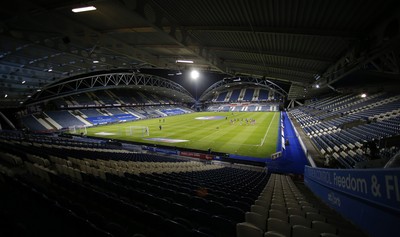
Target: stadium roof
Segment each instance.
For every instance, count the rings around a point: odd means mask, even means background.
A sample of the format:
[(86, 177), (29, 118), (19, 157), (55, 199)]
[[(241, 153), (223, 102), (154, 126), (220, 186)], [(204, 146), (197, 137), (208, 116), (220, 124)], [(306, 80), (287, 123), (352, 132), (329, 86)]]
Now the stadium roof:
[[(293, 85), (288, 93), (292, 99), (303, 97), (304, 88), (312, 88), (317, 84), (322, 87), (331, 86), (338, 81), (358, 71), (370, 71), (381, 78), (399, 78), (399, 34), (400, 0), (339, 0), (335, 1), (313, 0), (180, 0), (101, 0), (95, 1), (61, 0), (15, 0), (2, 2), (0, 10), (0, 108), (15, 107), (20, 105), (30, 96), (47, 85), (72, 76), (113, 69), (152, 70), (165, 69), (165, 75), (193, 68), (206, 72), (226, 76), (250, 76)], [(97, 10), (75, 13), (71, 9), (83, 6), (94, 6)], [(190, 60), (194, 63), (182, 63), (177, 60)]]

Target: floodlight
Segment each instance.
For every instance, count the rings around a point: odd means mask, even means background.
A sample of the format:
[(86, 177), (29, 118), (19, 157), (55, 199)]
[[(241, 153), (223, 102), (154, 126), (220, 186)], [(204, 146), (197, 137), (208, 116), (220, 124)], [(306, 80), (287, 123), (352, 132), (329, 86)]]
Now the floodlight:
[(196, 70), (192, 70), (190, 75), (192, 76), (190, 77), (194, 80), (197, 80), (200, 75), (198, 71)]
[(362, 95), (361, 93), (361, 98), (366, 98), (367, 96), (364, 92)]
[(176, 60), (176, 63), (185, 63), (192, 64), (195, 62), (192, 60)]
[(75, 13), (78, 13), (83, 12), (96, 10), (96, 7), (92, 6), (86, 6), (88, 7), (85, 7), (75, 8), (71, 10)]

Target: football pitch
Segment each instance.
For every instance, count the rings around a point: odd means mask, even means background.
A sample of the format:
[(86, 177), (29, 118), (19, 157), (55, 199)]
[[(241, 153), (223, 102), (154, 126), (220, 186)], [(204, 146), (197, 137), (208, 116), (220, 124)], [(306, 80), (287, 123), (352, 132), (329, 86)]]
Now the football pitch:
[(87, 128), (87, 136), (98, 137), (153, 144), (202, 150), (207, 150), (210, 148), (212, 151), (253, 157), (265, 158), (276, 152), (279, 128), (280, 112), (201, 112), (153, 119), (149, 119)]

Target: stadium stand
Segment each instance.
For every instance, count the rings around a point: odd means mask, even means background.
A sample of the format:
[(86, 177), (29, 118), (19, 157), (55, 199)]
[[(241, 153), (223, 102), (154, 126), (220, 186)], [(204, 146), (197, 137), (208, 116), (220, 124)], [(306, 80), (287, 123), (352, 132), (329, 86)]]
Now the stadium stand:
[(27, 115), (29, 116), (22, 117), (22, 121), (29, 130), (36, 131), (43, 131), (47, 129), (46, 127), (42, 125), (34, 115)]
[(96, 109), (82, 109), (79, 111), (88, 117), (104, 116), (104, 114), (100, 112)]
[(373, 159), (369, 145), (377, 141), (389, 138), (400, 134), (398, 107), (400, 107), (400, 96), (386, 93), (376, 93), (365, 98), (352, 94), (334, 96), (310, 103), (310, 104), (291, 110), (290, 113), (300, 124), (304, 132), (311, 140), (320, 152), (326, 158), (328, 162), (334, 160), (338, 162), (340, 167), (349, 168), (354, 168), (360, 162), (364, 162), (369, 159)]
[(269, 97), (269, 91), (262, 89), (261, 88), (258, 96), (258, 100), (261, 101), (267, 101)]
[[(94, 100), (86, 93), (81, 93), (79, 94), (70, 96), (70, 101), (74, 101), (73, 104), (82, 105), (95, 105)], [(64, 99), (67, 101), (68, 101), (68, 98)]]
[(62, 126), (63, 128), (67, 128), (71, 126), (82, 125), (82, 126), (85, 125), (83, 122), (78, 119), (68, 111), (46, 111), (46, 114), (52, 119)]
[(211, 1), (142, 0), (138, 1), (87, 1), (81, 9), (77, 1), (20, 0), (7, 2), (1, 14), (0, 34), (0, 237), (72, 236), (121, 237), (362, 237), (399, 236), (400, 210), (400, 0), (294, 1)]
[(244, 98), (243, 96), (243, 101), (252, 101), (252, 97), (253, 99), (255, 89), (249, 88), (248, 87), (245, 91)]
[[(260, 172), (224, 167), (217, 165), (208, 165), (192, 161), (185, 161), (152, 155), (138, 154), (110, 148), (104, 149), (72, 146), (64, 139), (65, 144), (40, 143), (36, 139), (34, 143), (25, 143), (17, 149), (18, 141), (2, 143), (2, 147), (22, 157), (23, 163), (17, 157), (19, 165), (24, 165), (29, 173), (21, 173), (13, 178), (5, 177), (10, 185), (7, 189), (11, 195), (18, 190), (22, 190), (31, 196), (32, 189), (39, 190), (38, 197), (32, 200), (39, 201), (45, 205), (38, 207), (46, 209), (48, 203), (58, 202), (60, 206), (75, 214), (78, 219), (82, 218), (88, 220), (82, 224), (84, 233), (99, 229), (101, 233), (108, 232), (115, 236), (117, 230), (103, 225), (95, 225), (99, 220), (88, 213), (97, 211), (108, 220), (123, 227), (118, 229), (118, 233), (133, 234), (138, 231), (149, 236), (165, 236), (163, 231), (174, 231), (166, 236), (186, 236), (191, 233), (198, 233), (222, 236), (233, 236), (235, 232), (235, 223), (244, 220), (244, 214), (267, 181), (267, 176), (264, 172)], [(43, 234), (53, 233), (53, 229), (43, 229), (38, 226), (28, 226), (24, 219), (22, 224), (30, 231), (38, 231)], [(26, 211), (33, 210), (26, 202), (11, 218), (17, 218)], [(15, 207), (20, 200), (14, 201), (3, 196), (4, 202), (8, 204), (10, 209)], [(41, 212), (40, 216), (36, 216), (43, 221), (47, 218), (51, 218), (48, 212)], [(38, 180), (42, 181), (50, 185), (48, 190), (41, 189)], [(157, 219), (164, 228), (156, 229), (151, 223)], [(29, 189), (24, 191), (25, 183), (29, 181)], [(95, 198), (95, 203), (88, 204), (90, 198)], [(55, 226), (63, 225), (56, 221)], [(35, 177), (39, 180), (28, 178), (31, 176)], [(44, 145), (48, 149), (40, 149)], [(46, 197), (44, 201), (40, 201), (42, 197)], [(7, 231), (15, 231), (8, 227)], [(126, 209), (123, 213), (118, 210)], [(170, 225), (174, 228), (165, 228)], [(76, 195), (77, 190), (81, 195)], [(97, 205), (104, 207), (99, 209)]]
[(118, 108), (105, 108), (107, 109), (103, 109), (106, 110), (109, 114), (114, 115), (122, 114), (125, 113)]
[(94, 93), (92, 93), (92, 96), (97, 99), (99, 103), (104, 105), (105, 104), (116, 104), (116, 102), (110, 95), (107, 91), (103, 90), (99, 90)]
[(194, 112), (190, 109), (171, 105), (165, 105), (161, 106), (131, 107), (115, 107), (84, 109), (74, 110), (46, 111), (46, 113), (34, 115), (25, 116), (21, 118), (22, 123), (31, 131), (60, 130), (75, 126), (89, 126), (110, 123), (130, 121), (138, 119), (155, 118), (159, 117), (176, 115)]
[[(151, 154), (140, 154), (116, 148), (106, 144), (78, 141), (74, 141), (68, 138), (33, 135), (25, 136), (20, 133), (2, 133), (0, 136), (9, 138), (0, 143), (2, 149), (8, 151), (0, 156), (1, 169), (8, 170), (1, 173), (1, 180), (7, 180), (1, 187), (7, 194), (0, 197), (4, 205), (3, 214), (7, 217), (1, 233), (13, 234), (29, 232), (47, 236), (56, 233), (60, 236), (131, 236), (135, 234), (146, 236), (247, 236), (251, 233), (255, 236), (270, 236), (278, 233), (284, 236), (297, 236), (297, 232), (337, 234), (341, 236), (365, 236), (319, 201), (308, 191), (299, 189), (289, 176), (275, 174), (269, 175), (262, 171), (254, 171), (179, 159)], [(80, 228), (67, 228), (66, 225), (78, 225)], [(51, 228), (38, 223), (51, 223)]]
[(232, 90), (232, 93), (229, 99), (229, 101), (234, 102), (238, 101), (241, 90), (242, 89), (234, 89), (236, 90)]
[(120, 103), (123, 104), (133, 104), (137, 103), (137, 102), (132, 95), (132, 94), (133, 93), (128, 90), (116, 90), (112, 92), (117, 96), (117, 97)]
[(215, 102), (224, 102), (226, 97), (228, 93), (227, 91), (223, 92), (222, 92), (218, 94), (216, 100), (215, 98)]
[(275, 111), (279, 111), (279, 104), (270, 102), (271, 103), (241, 103), (221, 104), (217, 104), (213, 103), (207, 107), (207, 111), (222, 112), (234, 111), (237, 112), (262, 112)]

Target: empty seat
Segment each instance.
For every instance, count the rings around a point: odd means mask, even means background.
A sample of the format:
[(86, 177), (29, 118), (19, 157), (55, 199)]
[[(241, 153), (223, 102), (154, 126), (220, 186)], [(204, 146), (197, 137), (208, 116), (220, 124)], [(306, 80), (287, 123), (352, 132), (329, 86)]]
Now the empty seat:
[(321, 232), (320, 237), (340, 237), (338, 235), (330, 233), (322, 233)]
[(272, 203), (270, 207), (270, 209), (282, 211), (282, 212), (286, 213), (286, 207), (284, 205)]
[(185, 225), (181, 223), (171, 220), (168, 219), (162, 224), (166, 227), (165, 228), (163, 231), (172, 236), (183, 237), (187, 236), (190, 231), (190, 229)]
[(277, 210), (270, 209), (268, 217), (271, 218), (276, 218), (287, 222), (288, 220), (288, 215), (285, 213), (281, 211)]
[(267, 222), (267, 231), (275, 231), (282, 234), (286, 236), (290, 236), (291, 234), (291, 225), (288, 223), (282, 220), (274, 218), (269, 218)]
[(292, 228), (292, 237), (320, 237), (319, 233), (315, 231), (308, 227), (300, 225), (294, 225)]
[(324, 222), (326, 221), (326, 218), (322, 215), (317, 213), (311, 212), (307, 212), (306, 214), (306, 218), (312, 221), (316, 220)]
[(263, 233), (264, 233), (262, 230), (251, 224), (246, 222), (241, 222), (243, 223), (238, 223), (236, 226), (236, 236), (239, 237), (263, 237)]
[(255, 205), (257, 205), (265, 207), (265, 208), (269, 208), (269, 203), (266, 201), (260, 200), (256, 200), (255, 203)]
[(266, 228), (266, 220), (267, 220), (265, 216), (259, 214), (254, 212), (246, 212), (245, 217), (246, 222), (252, 224), (260, 229), (264, 232), (265, 232)]
[(213, 216), (212, 216), (210, 220), (210, 224), (215, 230), (229, 234), (230, 236), (234, 236), (235, 230), (235, 223), (232, 221), (224, 217), (215, 215)]
[(288, 215), (295, 215), (304, 216), (304, 212), (299, 208), (298, 208), (291, 207), (287, 208), (287, 211)]
[(252, 205), (251, 208), (251, 212), (255, 212), (261, 215), (266, 216), (267, 216), (268, 212), (266, 208), (262, 206), (256, 205)]
[(290, 215), (289, 218), (289, 223), (292, 225), (301, 225), (309, 227), (311, 227), (311, 221), (302, 216), (296, 215)]
[(309, 212), (319, 213), (318, 209), (317, 209), (314, 207), (307, 205), (302, 205), (302, 209), (304, 213)]
[(236, 221), (237, 222), (245, 221), (244, 220), (245, 216), (245, 212), (239, 208), (231, 206), (227, 206), (224, 210), (224, 214), (229, 217)]
[(264, 233), (264, 237), (287, 237), (287, 236), (276, 231), (269, 231)]

